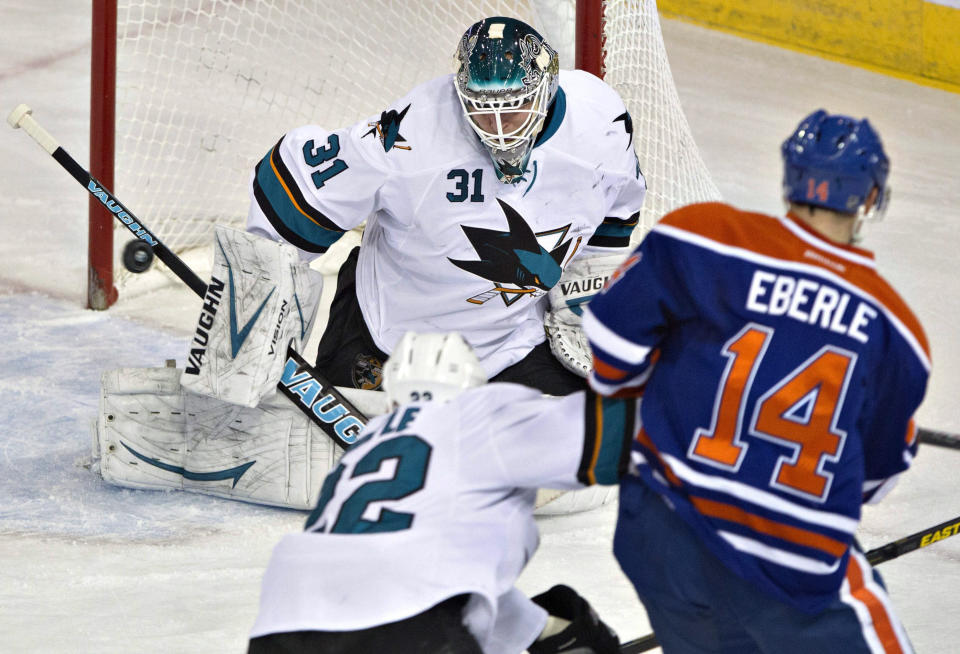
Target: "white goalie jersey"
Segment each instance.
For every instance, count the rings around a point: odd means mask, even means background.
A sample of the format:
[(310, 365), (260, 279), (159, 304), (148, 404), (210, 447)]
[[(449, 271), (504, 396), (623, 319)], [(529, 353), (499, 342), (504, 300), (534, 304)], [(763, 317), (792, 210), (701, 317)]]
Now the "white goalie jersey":
[(627, 468), (627, 454), (636, 423), (636, 402), (604, 398), (586, 390), (561, 398), (543, 397), (538, 391), (512, 384), (494, 383), (468, 391), (445, 403), (413, 403), (371, 421), (324, 482), (318, 503), (302, 533), (286, 536), (276, 547), (264, 578), (259, 613), (251, 637), (296, 631), (354, 631), (411, 617), (450, 597), (470, 593), (463, 619), (486, 653), (506, 654), (522, 652), (540, 634), (547, 615), (513, 586), (539, 543), (533, 512), (537, 486), (572, 489), (595, 483), (615, 484)]
[(546, 294), (574, 257), (625, 254), (647, 188), (634, 150), (632, 121), (616, 91), (597, 78), (582, 71), (561, 71), (557, 96), (521, 180), (509, 185), (498, 180), (489, 154), (466, 122), (450, 75), (418, 86), (379, 116), (334, 132), (317, 126), (301, 126), (282, 137), (255, 168), (248, 229), (295, 245), (310, 257), (324, 252), (342, 233), (367, 221), (355, 281), (362, 315), (378, 347), (388, 354), (407, 330), (460, 331), (492, 376), (519, 360), (544, 339), (543, 318)]

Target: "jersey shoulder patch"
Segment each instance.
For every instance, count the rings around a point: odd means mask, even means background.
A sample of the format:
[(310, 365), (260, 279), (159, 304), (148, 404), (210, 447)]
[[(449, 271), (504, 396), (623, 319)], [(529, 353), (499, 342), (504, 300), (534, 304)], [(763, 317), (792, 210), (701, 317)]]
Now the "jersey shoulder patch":
[(394, 172), (414, 174), (419, 171), (449, 166), (451, 161), (461, 160), (473, 152), (469, 138), (472, 134), (464, 123), (462, 111), (456, 97), (451, 75), (445, 75), (421, 84), (383, 110), (378, 117), (374, 116), (353, 126), (353, 136), (366, 155)]

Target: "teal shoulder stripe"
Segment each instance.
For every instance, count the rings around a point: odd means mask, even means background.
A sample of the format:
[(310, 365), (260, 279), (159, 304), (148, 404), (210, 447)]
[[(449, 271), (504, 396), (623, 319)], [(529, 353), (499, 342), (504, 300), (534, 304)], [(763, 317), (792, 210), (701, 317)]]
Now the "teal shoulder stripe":
[[(258, 203), (270, 222), (284, 238), (302, 249), (313, 252), (324, 251), (343, 235), (343, 230), (336, 229), (332, 222), (321, 216), (312, 219), (302, 212), (293, 199), (284, 186), (271, 163), (271, 157), (277, 148), (273, 148), (261, 161), (256, 168), (254, 183), (254, 192)], [(320, 221), (329, 223), (329, 227), (317, 223)], [(299, 193), (294, 184), (291, 192)], [(306, 204), (301, 198), (301, 206)]]
[(601, 401), (602, 424), (598, 425), (600, 442), (599, 449), (594, 466), (594, 476), (598, 484), (616, 484), (626, 471), (630, 445), (634, 432), (636, 399), (618, 399), (603, 397)]

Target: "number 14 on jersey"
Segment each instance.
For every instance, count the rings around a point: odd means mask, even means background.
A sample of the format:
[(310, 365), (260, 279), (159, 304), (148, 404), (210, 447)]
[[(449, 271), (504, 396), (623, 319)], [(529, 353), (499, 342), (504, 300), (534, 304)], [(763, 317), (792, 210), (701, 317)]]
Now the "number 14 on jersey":
[(748, 398), (773, 336), (772, 328), (750, 322), (723, 346), (722, 354), (728, 360), (716, 394), (711, 426), (698, 429), (687, 453), (690, 458), (712, 466), (733, 471), (739, 469), (748, 453), (749, 442), (743, 439), (744, 425), (749, 436), (764, 439), (784, 447), (788, 451), (778, 458), (769, 482), (771, 487), (819, 502), (826, 501), (834, 474), (824, 469), (827, 463), (836, 461), (841, 455), (846, 435), (837, 425), (851, 375), (857, 358), (855, 353), (828, 344), (768, 389), (749, 407)]

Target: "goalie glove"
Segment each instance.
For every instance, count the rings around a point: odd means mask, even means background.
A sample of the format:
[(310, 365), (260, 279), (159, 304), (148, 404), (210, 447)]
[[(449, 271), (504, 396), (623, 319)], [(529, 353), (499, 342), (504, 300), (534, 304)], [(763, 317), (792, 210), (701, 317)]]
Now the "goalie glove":
[(619, 639), (614, 631), (601, 620), (588, 602), (569, 586), (557, 585), (545, 592), (532, 598), (533, 602), (546, 609), (549, 614), (548, 622), (541, 636), (528, 647), (529, 654), (615, 654), (619, 651)]
[(560, 280), (548, 293), (550, 307), (544, 317), (544, 326), (552, 353), (567, 369), (582, 377), (587, 377), (592, 369), (592, 355), (587, 340), (582, 331), (582, 318), (583, 308), (603, 287), (607, 280), (623, 260), (624, 256), (608, 256), (576, 259), (564, 270)]

